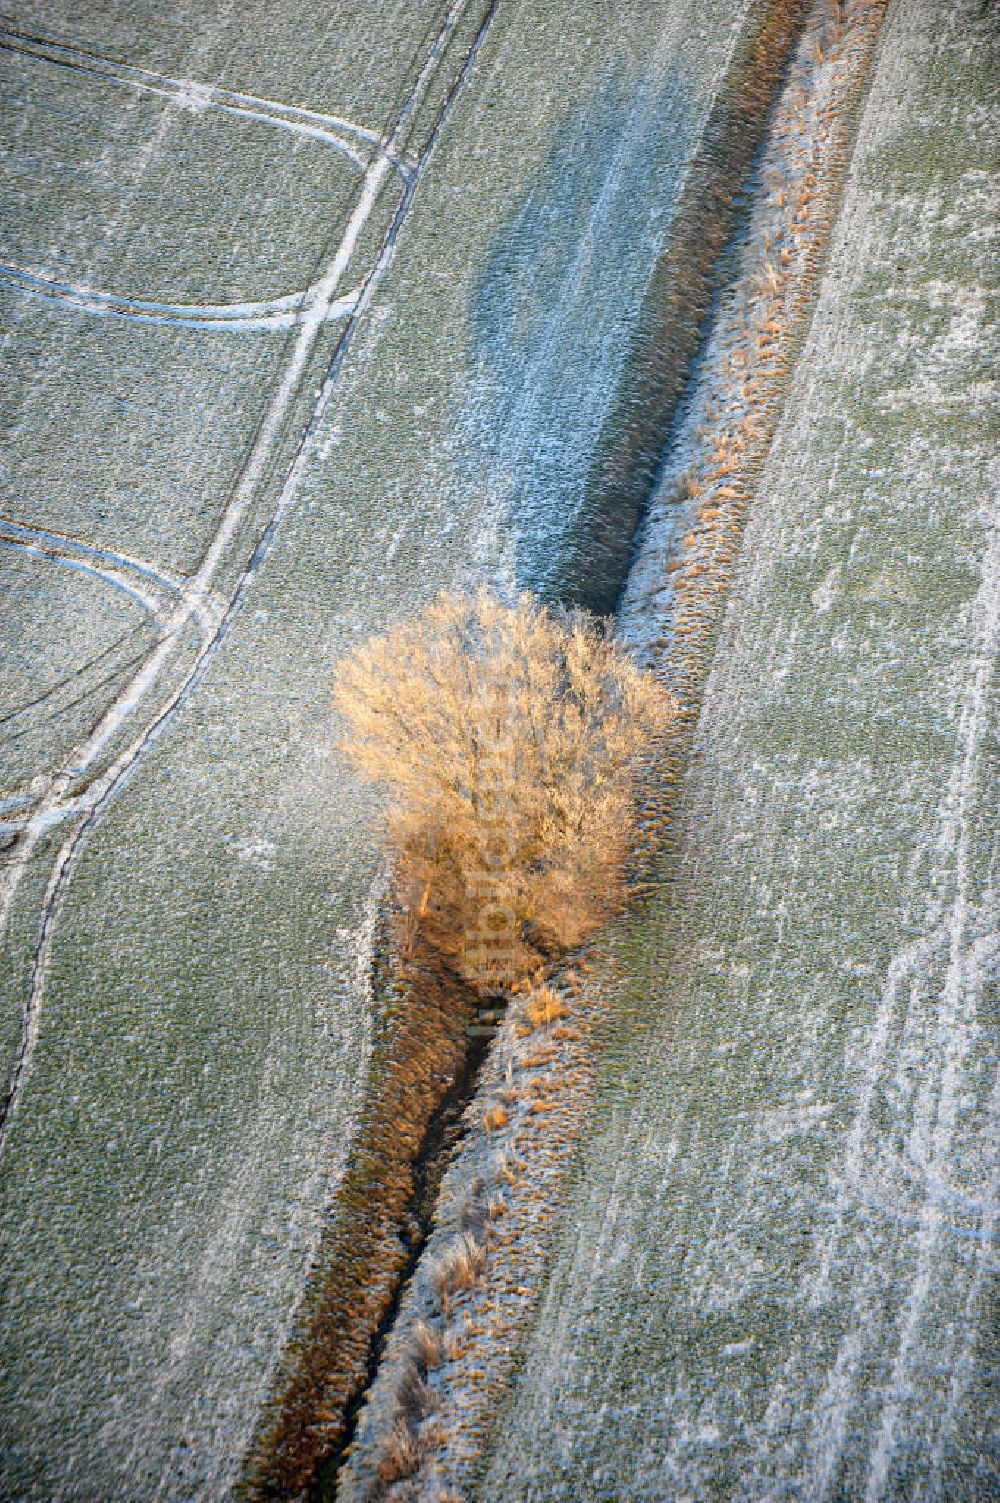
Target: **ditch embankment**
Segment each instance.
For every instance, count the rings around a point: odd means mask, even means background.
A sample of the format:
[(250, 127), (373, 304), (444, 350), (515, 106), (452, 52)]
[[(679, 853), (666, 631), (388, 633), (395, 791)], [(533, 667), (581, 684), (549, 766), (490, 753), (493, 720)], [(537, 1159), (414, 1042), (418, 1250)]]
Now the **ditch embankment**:
[[(471, 1484), (539, 1297), (551, 1233), (614, 1022), (607, 1011), (617, 963), (614, 934), (538, 991), (515, 998), (492, 1038), (482, 1033), (470, 997), (427, 972), (401, 983), (384, 974), (377, 989), (384, 1002), (370, 1104), (335, 1204), (296, 1343), (286, 1355), (271, 1414), (248, 1471), (248, 1498), (463, 1497)], [(623, 630), (682, 703), (680, 726), (660, 750), (644, 823), (659, 882), (669, 880), (670, 817), (755, 483), (780, 417), (787, 381), (808, 327), (815, 286), (851, 153), (854, 127), (883, 9), (880, 4), (828, 4), (762, 6), (737, 48), (687, 176), (678, 216), (648, 289), (615, 418), (593, 474), (587, 538), (577, 540), (574, 576), (563, 581), (562, 598), (605, 612), (619, 606)], [(642, 883), (637, 881), (636, 912), (624, 924), (642, 925)]]

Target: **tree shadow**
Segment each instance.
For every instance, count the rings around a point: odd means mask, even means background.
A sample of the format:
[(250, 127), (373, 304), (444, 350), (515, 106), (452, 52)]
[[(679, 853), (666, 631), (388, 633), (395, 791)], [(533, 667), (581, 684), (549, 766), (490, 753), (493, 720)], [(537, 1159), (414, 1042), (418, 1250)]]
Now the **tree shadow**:
[(677, 211), (694, 136), (695, 108), (679, 64), (662, 77), (649, 70), (637, 78), (619, 67), (609, 73), (583, 111), (563, 121), (537, 179), (498, 237), (471, 294), (472, 368), (469, 398), (462, 415), (469, 478), (500, 504), (516, 544), (515, 582), (548, 598), (611, 611), (619, 593), (642, 502), (622, 494), (608, 495), (604, 477), (610, 453), (630, 436), (623, 429), (644, 418), (628, 411), (622, 394), (642, 380), (641, 364), (649, 359), (649, 292)]

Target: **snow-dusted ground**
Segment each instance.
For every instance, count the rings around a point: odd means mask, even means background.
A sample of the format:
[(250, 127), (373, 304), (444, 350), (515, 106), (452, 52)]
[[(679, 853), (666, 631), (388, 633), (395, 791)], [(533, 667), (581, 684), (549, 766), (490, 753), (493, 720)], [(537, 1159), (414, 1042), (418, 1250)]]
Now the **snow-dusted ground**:
[[(1000, 526), (989, 366), (995, 210), (989, 94), (996, 66), (996, 19), (978, 4), (892, 3), (809, 337), (798, 362), (776, 444), (754, 491), (744, 551), (717, 650), (678, 809), (672, 880), (636, 941), (622, 1003), (635, 1011), (636, 1033), (605, 1078), (526, 1362), (478, 1494), (485, 1499), (899, 1499), (986, 1499), (1000, 1490), (996, 1301), (999, 1107), (996, 1038), (1000, 925), (997, 889), (998, 686)], [(672, 548), (665, 517), (648, 539), (663, 568)], [(652, 628), (671, 639), (670, 591)], [(638, 563), (642, 594), (652, 594), (649, 559)]]
[(745, 5), (567, 3), (338, 5), (317, 18), (296, 0), (274, 6), (24, 5), (0, 27), (0, 60), (10, 112), (0, 253), (5, 424), (0, 563), (9, 582), (0, 748), (5, 850), (1, 1049), (11, 1088), (0, 1136), (3, 1320), (1, 1492), (23, 1498), (216, 1497), (232, 1484), (299, 1301), (363, 1098), (371, 1021), (366, 950), (376, 865), (367, 804), (329, 757), (329, 670), (343, 648), (455, 579), (485, 573), (544, 584), (585, 522), (581, 501), (625, 365), (629, 313), (653, 267), (718, 80), (745, 18)]

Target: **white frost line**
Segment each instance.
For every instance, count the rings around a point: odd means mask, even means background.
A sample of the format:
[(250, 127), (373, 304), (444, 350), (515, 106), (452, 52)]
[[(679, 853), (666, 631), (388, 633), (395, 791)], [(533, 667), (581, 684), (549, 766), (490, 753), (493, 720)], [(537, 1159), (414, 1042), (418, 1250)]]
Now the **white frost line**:
[[(969, 923), (967, 806), (975, 791), (975, 774), (979, 749), (988, 730), (988, 696), (1000, 641), (1000, 530), (994, 531), (984, 557), (982, 582), (977, 600), (982, 626), (975, 654), (976, 666), (968, 704), (959, 723), (960, 754), (950, 780), (937, 846), (941, 866), (954, 851), (956, 891), (950, 912), (925, 935), (902, 950), (890, 965), (870, 1040), (862, 1089), (844, 1160), (834, 1225), (827, 1239), (811, 1304), (819, 1304), (827, 1295), (833, 1253), (842, 1235), (845, 1213), (863, 1182), (865, 1145), (881, 1060), (884, 1056), (900, 990), (906, 980), (925, 976), (933, 953), (946, 944), (948, 959), (937, 1023), (943, 1063), (931, 1155), (922, 1166), (926, 1192), (916, 1231), (916, 1272), (903, 1308), (904, 1318), (891, 1377), (887, 1385), (881, 1428), (870, 1461), (865, 1503), (877, 1503), (884, 1496), (901, 1404), (907, 1395), (906, 1370), (932, 1283), (935, 1246), (945, 1222), (945, 1206), (952, 1200), (947, 1171), (961, 1084), (961, 1071), (972, 1024), (963, 1013), (971, 1008), (987, 955), (994, 952), (994, 940), (975, 946), (970, 959), (963, 946)], [(823, 1467), (812, 1478), (812, 1493), (819, 1501), (828, 1495), (846, 1431), (842, 1411), (824, 1424)], [(843, 1412), (852, 1397), (860, 1349), (856, 1333), (846, 1332), (835, 1365), (839, 1403)], [(988, 1201), (983, 1205), (984, 1229), (992, 1214)], [(987, 1256), (991, 1248), (980, 1243), (980, 1256)]]
[[(315, 284), (313, 301), (305, 316), (289, 365), (269, 408), (243, 476), (194, 579), (195, 587), (207, 589), (223, 554), (246, 511), (309, 356), (319, 330), (360, 237), (371, 214), (392, 161), (391, 154), (423, 96), (450, 37), (468, 1), (456, 0), (395, 127), (388, 152), (379, 156), (367, 170), (360, 198), (347, 226), (340, 245), (324, 276)], [(277, 514), (284, 510), (298, 483), (303, 457), (300, 453), (285, 483), (277, 505)], [(329, 377), (322, 387), (312, 416), (319, 417), (329, 401), (331, 387)], [(357, 300), (356, 311), (367, 305), (379, 273), (378, 268)]]
[(318, 331), (327, 318), (339, 283), (373, 209), (384, 180), (390, 169), (388, 158), (381, 155), (367, 171), (361, 194), (334, 259), (315, 287), (313, 301), (305, 313), (292, 356), (262, 424), (248, 463), (211, 544), (194, 579), (195, 587), (207, 590), (223, 555), (251, 502), (280, 430), (288, 407), (295, 393), (314, 346)]
[[(265, 332), (288, 329), (304, 321), (309, 305), (316, 293), (315, 287), (266, 301), (228, 304), (171, 304), (120, 295), (66, 282), (50, 274), (0, 261), (0, 280), (23, 294), (95, 314), (122, 318), (141, 323), (178, 326), (201, 330), (245, 332)], [(353, 312), (359, 293), (355, 291), (342, 296), (328, 305), (325, 316), (330, 321)]]
[(41, 560), (55, 562), (63, 566), (86, 574), (117, 589), (128, 596), (147, 615), (156, 616), (158, 603), (154, 598), (131, 585), (119, 575), (109, 570), (103, 569), (82, 560), (69, 557), (53, 549), (47, 549), (31, 542), (14, 539), (0, 535), (0, 548), (13, 550)]
[[(377, 132), (343, 118), (218, 86), (180, 79), (113, 60), (66, 43), (22, 33), (10, 27), (0, 26), (0, 48), (44, 61), (73, 67), (119, 85), (167, 98), (193, 110), (215, 109), (227, 114), (249, 118), (331, 146), (352, 161), (361, 172), (369, 165), (350, 140), (361, 141), (385, 155), (386, 145)], [(405, 177), (411, 172), (408, 165), (393, 157), (393, 165)]]
[[(162, 601), (154, 610), (161, 627), (160, 639), (142, 668), (115, 699), (89, 734), (70, 754), (61, 771), (56, 774), (22, 826), (20, 847), (0, 878), (0, 936), (4, 931), (21, 877), (41, 836), (68, 817), (91, 809), (103, 795), (105, 779), (96, 780), (84, 793), (68, 798), (70, 786), (84, 775), (152, 686), (169, 657), (187, 620), (194, 619), (199, 629), (204, 653), (225, 613), (225, 603), (205, 589), (169, 577), (135, 561), (18, 524), (3, 523), (48, 541), (49, 547), (36, 546), (36, 552), (85, 569), (87, 555), (110, 557), (161, 584), (171, 595), (173, 603), (165, 614)], [(89, 570), (125, 588), (109, 571)], [(84, 555), (75, 561), (73, 552)]]
[[(807, 1468), (804, 1496), (818, 1503), (828, 1498), (845, 1442), (855, 1397), (856, 1373), (865, 1353), (865, 1345), (870, 1335), (869, 1321), (859, 1320), (841, 1340), (834, 1363), (813, 1408), (815, 1415), (811, 1440), (803, 1459)], [(877, 1293), (876, 1271), (868, 1264), (862, 1276), (861, 1299), (867, 1312), (871, 1307), (873, 1287)], [(786, 1363), (781, 1376), (787, 1381), (795, 1376), (795, 1366), (802, 1366), (802, 1351), (798, 1349), (798, 1363)], [(758, 1477), (767, 1474), (768, 1450), (763, 1447), (758, 1450)], [(777, 1423), (768, 1428), (768, 1445), (773, 1444)]]
[[(379, 191), (393, 164), (392, 154), (423, 96), (469, 0), (455, 0), (399, 117), (387, 150), (368, 166), (360, 198), (328, 270), (316, 285), (316, 296), (302, 324), (284, 377), (272, 398), (242, 476), (187, 592), (195, 599), (209, 599), (215, 571), (253, 499), (254, 488), (264, 470), (340, 280), (378, 198)], [(4, 931), (20, 880), (43, 832), (71, 813), (95, 814), (128, 776), (157, 727), (162, 728), (204, 662), (218, 631), (203, 641), (181, 682), (114, 762), (77, 797), (66, 800), (71, 784), (90, 769), (104, 748), (154, 685), (171, 654), (189, 613), (185, 600), (164, 624), (163, 636), (139, 672), (106, 711), (94, 729), (52, 781), (24, 830), (15, 859), (9, 865), (0, 886), (0, 936)], [(47, 962), (57, 904), (87, 826), (86, 821), (72, 832), (58, 853), (46, 891), (20, 1046), (11, 1076), (7, 1100), (0, 1116), (0, 1156), (31, 1065), (38, 1035)], [(272, 526), (281, 519), (297, 488), (308, 447), (304, 443), (287, 475), (274, 508)], [(392, 258), (385, 247), (358, 301), (355, 316), (366, 306)], [(306, 431), (307, 436), (324, 412), (332, 395), (333, 379), (328, 375), (316, 400)], [(239, 597), (239, 584), (229, 603), (230, 610)]]
[(136, 574), (171, 593), (181, 592), (185, 586), (184, 578), (134, 557), (74, 539), (66, 535), (49, 531), (0, 514), (0, 531), (14, 539), (28, 541), (68, 556), (99, 560), (121, 570)]
[(815, 1310), (829, 1297), (831, 1266), (842, 1235), (847, 1210), (854, 1204), (857, 1186), (862, 1182), (867, 1136), (879, 1079), (879, 1068), (886, 1054), (901, 991), (910, 977), (925, 974), (931, 956), (940, 941), (941, 932), (938, 928), (907, 945), (894, 956), (888, 967), (865, 1054), (863, 1078), (850, 1134), (847, 1140), (832, 1226), (828, 1232), (808, 1303)]
[[(213, 634), (226, 609), (226, 603), (218, 597), (197, 588), (187, 579), (135, 558), (23, 523), (0, 514), (0, 543), (84, 571), (126, 592), (150, 614), (162, 620), (165, 608), (171, 603), (179, 600), (188, 614), (196, 619), (205, 638)], [(147, 592), (150, 583), (164, 593), (166, 599), (158, 599)]]
[[(185, 617), (193, 618), (199, 627), (204, 644), (211, 640), (226, 609), (225, 601), (207, 592), (198, 592), (183, 578), (136, 559), (0, 516), (0, 546), (19, 550), (36, 557), (84, 572), (126, 593), (165, 630), (172, 629), (165, 623), (175, 620), (182, 624)], [(54, 782), (37, 806), (35, 816), (46, 830), (80, 809), (79, 800), (52, 799)], [(0, 934), (5, 920), (5, 887), (0, 883)], [(79, 750), (72, 755), (72, 776), (78, 775)], [(160, 599), (148, 592), (149, 583), (164, 592)], [(19, 821), (18, 826), (23, 829), (31, 820)], [(142, 589), (129, 581), (137, 578)]]
[(103, 779), (97, 780), (83, 793), (72, 799), (67, 798), (70, 786), (87, 772), (113, 735), (130, 715), (157, 678), (176, 642), (179, 633), (190, 613), (186, 602), (180, 602), (164, 622), (163, 633), (151, 655), (138, 673), (109, 707), (85, 740), (70, 755), (69, 760), (52, 780), (46, 793), (25, 825), (22, 846), (6, 870), (0, 890), (0, 934), (6, 924), (11, 904), (27, 861), (42, 834), (69, 815), (87, 810), (97, 802), (103, 790)]
[(964, 1062), (974, 1023), (971, 1013), (983, 979), (980, 967), (972, 967), (977, 955), (966, 943), (970, 917), (969, 882), (969, 809), (976, 795), (976, 773), (980, 749), (989, 732), (989, 694), (1000, 645), (1000, 528), (994, 528), (983, 562), (983, 575), (977, 601), (982, 622), (970, 698), (959, 723), (964, 752), (953, 774), (949, 803), (955, 814), (946, 823), (945, 832), (957, 831), (955, 898), (946, 922), (949, 956), (938, 1019), (938, 1035), (944, 1057), (926, 1194), (916, 1239), (917, 1269), (904, 1307), (905, 1313), (878, 1438), (870, 1460), (865, 1503), (878, 1503), (885, 1495), (900, 1409), (908, 1394), (907, 1369), (932, 1283), (935, 1251), (943, 1220), (940, 1191), (935, 1188), (945, 1183), (958, 1112)]
[[(975, 1275), (970, 1282), (965, 1308), (966, 1320), (961, 1352), (954, 1364), (946, 1407), (931, 1456), (930, 1473), (930, 1497), (942, 1497), (945, 1493), (940, 1478), (947, 1440), (951, 1433), (951, 1424), (964, 1402), (967, 1386), (974, 1372), (977, 1325), (975, 1315), (987, 1278), (995, 1278), (999, 1271), (994, 1256), (998, 1225), (998, 1204), (995, 1196), (984, 1208)], [(1000, 1071), (998, 1067), (995, 1077), (987, 1126), (988, 1141), (995, 1145), (1000, 1138)], [(996, 963), (997, 935), (978, 945), (977, 961), (984, 963)]]
[[(199, 111), (210, 107), (226, 114), (249, 118), (331, 146), (349, 158), (360, 173), (367, 173), (371, 164), (343, 139), (342, 133), (371, 145), (409, 183), (413, 170), (375, 132), (338, 117), (215, 86), (177, 79), (111, 60), (55, 40), (30, 36), (0, 25), (0, 48), (44, 61), (74, 67), (112, 82), (164, 97)], [(85, 311), (150, 324), (168, 324), (215, 331), (264, 332), (287, 329), (305, 321), (320, 284), (272, 300), (212, 305), (171, 304), (114, 294), (68, 283), (47, 273), (0, 262), (0, 280), (26, 295), (47, 299)], [(328, 304), (325, 317), (333, 320), (352, 312), (359, 295), (354, 292)]]

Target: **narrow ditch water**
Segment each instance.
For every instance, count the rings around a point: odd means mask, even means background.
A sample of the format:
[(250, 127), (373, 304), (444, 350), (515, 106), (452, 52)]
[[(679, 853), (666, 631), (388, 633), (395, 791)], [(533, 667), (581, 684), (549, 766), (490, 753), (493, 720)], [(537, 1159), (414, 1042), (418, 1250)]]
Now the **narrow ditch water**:
[(786, 80), (788, 66), (809, 14), (808, 0), (774, 0), (757, 8), (737, 46), (704, 126), (699, 147), (687, 166), (671, 229), (644, 294), (616, 402), (588, 480), (577, 532), (570, 540), (557, 582), (558, 599), (603, 615), (614, 614), (625, 586), (634, 551), (684, 396), (690, 385), (727, 280), (736, 270), (732, 250), (749, 212), (754, 166), (766, 137), (770, 114)]
[(463, 1114), (475, 1096), (479, 1078), (495, 1029), (491, 1021), (468, 1026), (468, 1045), (457, 1075), (431, 1118), (414, 1164), (414, 1183), (401, 1234), (406, 1253), (392, 1297), (372, 1339), (367, 1360), (365, 1381), (346, 1408), (344, 1435), (335, 1452), (320, 1466), (311, 1496), (312, 1503), (335, 1503), (342, 1467), (355, 1436), (359, 1415), (378, 1372), (382, 1355), (397, 1318), (406, 1287), (424, 1249), (431, 1228), (442, 1177), (455, 1150), (463, 1138)]

